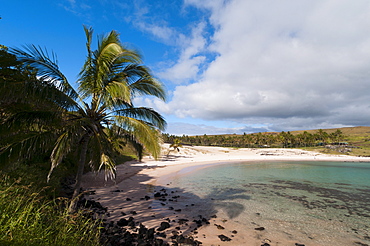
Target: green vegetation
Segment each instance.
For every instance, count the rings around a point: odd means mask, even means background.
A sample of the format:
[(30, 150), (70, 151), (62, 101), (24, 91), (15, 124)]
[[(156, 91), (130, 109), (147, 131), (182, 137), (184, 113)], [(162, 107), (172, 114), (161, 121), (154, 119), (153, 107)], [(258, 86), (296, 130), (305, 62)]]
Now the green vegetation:
[[(141, 159), (145, 152), (156, 158), (160, 155), (161, 130), (165, 128), (166, 123), (162, 116), (151, 108), (135, 107), (132, 100), (139, 96), (153, 96), (165, 101), (165, 92), (162, 84), (153, 77), (149, 69), (143, 65), (141, 57), (137, 51), (127, 48), (120, 42), (118, 34), (114, 31), (100, 37), (95, 51), (91, 47), (93, 31), (85, 26), (87, 57), (76, 82), (76, 90), (59, 69), (55, 54), (34, 45), (25, 46), (21, 49), (10, 48), (0, 45), (0, 213), (0, 245), (100, 245), (100, 220), (91, 220), (89, 211), (77, 210), (76, 205), (80, 195), (82, 174), (87, 171), (105, 170), (107, 176), (114, 178), (116, 164), (134, 158)], [(73, 193), (64, 189), (66, 179), (75, 181)]]
[[(134, 148), (139, 159), (145, 150), (157, 158), (160, 152), (160, 130), (163, 130), (166, 124), (162, 116), (150, 108), (140, 107), (135, 107), (132, 102), (136, 96), (154, 96), (164, 100), (165, 94), (163, 87), (151, 74), (148, 68), (142, 65), (140, 55), (135, 51), (129, 49), (121, 44), (118, 33), (113, 31), (98, 40), (98, 46), (96, 50), (91, 49), (93, 30), (85, 27), (87, 53), (87, 57), (77, 81), (78, 90), (74, 89), (67, 79), (59, 69), (55, 55), (34, 45), (27, 46), (23, 49), (9, 49), (9, 58), (15, 57), (16, 61), (4, 66), (10, 73), (9, 79), (1, 81), (0, 88), (0, 106), (3, 117), (1, 127), (0, 159), (5, 163), (28, 161), (36, 155), (41, 153), (50, 155), (51, 169), (48, 178), (53, 170), (69, 155), (73, 155), (78, 162), (78, 167), (70, 211), (74, 211), (81, 184), (82, 175), (87, 164), (93, 170), (105, 170), (106, 176), (115, 177), (115, 156), (122, 154), (122, 150), (129, 145)], [(17, 72), (22, 75), (16, 78)], [(30, 72), (23, 75), (23, 71)]]
[(71, 216), (68, 215), (68, 211), (65, 205), (67, 201), (62, 199), (51, 200), (44, 196), (47, 188), (40, 189), (36, 188), (32, 185), (26, 185), (22, 184), (21, 179), (15, 180), (4, 174), (0, 176), (0, 209), (1, 213), (0, 220), (0, 245), (100, 245), (99, 221), (94, 221), (86, 217), (80, 212)]
[[(359, 156), (370, 157), (370, 127), (360, 126), (358, 127), (354, 127), (340, 128), (344, 136), (344, 141), (348, 143), (350, 151), (345, 153), (352, 156)], [(324, 153), (333, 154), (338, 154), (338, 151), (333, 150), (329, 148), (321, 147), (318, 146), (309, 148), (306, 149)], [(329, 134), (337, 129), (328, 129), (326, 130)]]
[[(160, 130), (164, 129), (166, 123), (162, 116), (152, 109), (133, 105), (133, 99), (138, 96), (153, 96), (165, 101), (165, 93), (162, 84), (155, 79), (148, 68), (141, 64), (142, 60), (138, 52), (125, 47), (120, 41), (117, 33), (113, 31), (99, 38), (97, 48), (93, 51), (91, 47), (93, 31), (85, 26), (87, 57), (76, 83), (78, 87), (76, 90), (59, 69), (55, 54), (34, 45), (27, 46), (23, 49), (13, 49), (0, 45), (0, 225), (0, 245), (100, 245), (100, 221), (91, 219), (85, 211), (76, 211), (76, 203), (80, 194), (82, 173), (92, 170), (105, 170), (107, 176), (114, 177), (116, 162), (123, 162), (134, 155), (140, 160), (145, 152), (156, 158), (160, 155)], [(172, 150), (178, 150), (184, 144), (235, 147), (297, 147), (330, 151), (339, 150), (324, 148), (329, 143), (347, 142), (357, 148), (351, 148), (353, 155), (370, 155), (370, 130), (366, 127), (367, 133), (355, 131), (355, 127), (351, 133), (344, 129), (295, 132), (266, 133), (235, 135), (180, 137), (163, 134), (164, 140), (171, 143)], [(71, 174), (76, 175), (72, 199), (62, 196), (61, 181)]]
[(347, 128), (310, 130), (304, 131), (282, 132), (270, 132), (236, 135), (224, 135), (180, 136), (176, 136), (167, 134), (163, 134), (164, 141), (168, 143), (173, 143), (175, 139), (179, 139), (182, 144), (209, 146), (234, 147), (239, 148), (267, 148), (271, 147), (276, 148), (300, 148), (332, 154), (344, 153), (356, 156), (370, 156), (370, 127), (349, 127)]

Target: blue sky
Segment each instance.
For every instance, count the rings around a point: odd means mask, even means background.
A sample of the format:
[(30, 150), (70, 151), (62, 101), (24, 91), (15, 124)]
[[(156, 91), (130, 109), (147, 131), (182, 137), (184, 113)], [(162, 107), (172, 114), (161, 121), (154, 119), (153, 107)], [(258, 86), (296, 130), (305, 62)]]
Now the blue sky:
[(168, 123), (167, 132), (175, 135), (214, 134), (271, 131), (285, 131), (366, 125), (370, 123), (370, 2), (366, 0), (287, 0), (281, 1), (261, 0), (97, 0), (14, 0), (2, 2), (0, 9), (0, 44), (12, 47), (19, 47), (25, 44), (37, 44), (57, 53), (60, 68), (71, 82), (75, 81), (86, 55), (83, 25), (92, 26), (97, 36), (116, 29), (121, 35), (121, 41), (140, 51), (144, 57), (144, 62), (164, 84), (168, 92), (168, 101), (164, 103), (153, 98), (137, 98), (135, 104), (152, 107), (164, 115)]

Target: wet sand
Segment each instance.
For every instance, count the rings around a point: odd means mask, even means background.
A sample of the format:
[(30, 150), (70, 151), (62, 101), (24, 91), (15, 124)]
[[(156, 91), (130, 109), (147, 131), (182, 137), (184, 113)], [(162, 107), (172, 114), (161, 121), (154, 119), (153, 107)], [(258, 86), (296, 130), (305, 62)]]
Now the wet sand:
[[(109, 221), (117, 221), (122, 218), (134, 217), (136, 221), (143, 223), (147, 228), (158, 227), (162, 221), (169, 221), (171, 227), (164, 231), (169, 236), (175, 230), (186, 235), (192, 236), (206, 245), (262, 245), (266, 242), (270, 245), (286, 245), (305, 244), (299, 235), (290, 236), (286, 234), (278, 234), (262, 229), (263, 225), (258, 224), (258, 216), (251, 212), (250, 227), (241, 226), (236, 222), (230, 220), (228, 212), (217, 206), (217, 202), (209, 198), (201, 198), (178, 187), (171, 187), (171, 179), (178, 175), (182, 175), (188, 172), (193, 172), (208, 165), (215, 165), (222, 163), (244, 161), (272, 161), (276, 160), (319, 161), (357, 161), (370, 162), (370, 158), (354, 157), (343, 155), (328, 155), (297, 149), (239, 149), (216, 147), (185, 146), (180, 148), (180, 152), (172, 151), (167, 155), (169, 145), (164, 145), (162, 158), (157, 161), (147, 156), (141, 162), (133, 161), (117, 166), (117, 174), (116, 181), (105, 181), (103, 173), (97, 174), (89, 173), (84, 175), (83, 188), (87, 190), (94, 190), (95, 194), (88, 197), (100, 202), (103, 206), (108, 207), (109, 217), (105, 218)], [(218, 235), (224, 235), (233, 240), (229, 241), (221, 241)], [(163, 196), (153, 198), (155, 193), (159, 193)]]

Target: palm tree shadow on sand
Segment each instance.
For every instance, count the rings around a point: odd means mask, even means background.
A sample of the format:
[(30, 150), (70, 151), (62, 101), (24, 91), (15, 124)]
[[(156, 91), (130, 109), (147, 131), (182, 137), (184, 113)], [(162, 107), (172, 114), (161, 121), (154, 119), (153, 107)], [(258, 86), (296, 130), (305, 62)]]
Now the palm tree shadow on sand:
[(161, 161), (175, 161), (181, 158), (187, 159), (192, 157), (190, 157), (185, 155), (165, 155), (167, 156), (163, 156), (161, 159)]
[[(108, 208), (109, 217), (106, 217), (107, 220), (116, 222), (122, 219), (134, 218), (138, 226), (140, 222), (149, 228), (156, 228), (157, 231), (160, 226), (161, 222), (168, 222), (171, 226), (162, 232), (170, 235), (175, 230), (180, 231), (185, 235), (195, 231), (198, 227), (210, 225), (210, 220), (221, 210), (231, 219), (238, 217), (246, 209), (244, 205), (237, 201), (241, 199), (248, 200), (252, 198), (245, 194), (245, 190), (239, 189), (234, 189), (222, 190), (214, 188), (207, 196), (201, 197), (190, 191), (179, 187), (172, 187), (170, 183), (165, 186), (161, 186), (150, 184), (152, 177), (137, 172), (148, 167), (135, 167), (137, 171), (136, 174), (129, 177), (116, 184), (112, 183), (103, 187), (84, 187), (88, 190), (95, 190), (94, 195), (87, 196), (87, 199), (92, 199), (100, 202), (103, 206)], [(99, 184), (96, 179), (95, 184)]]

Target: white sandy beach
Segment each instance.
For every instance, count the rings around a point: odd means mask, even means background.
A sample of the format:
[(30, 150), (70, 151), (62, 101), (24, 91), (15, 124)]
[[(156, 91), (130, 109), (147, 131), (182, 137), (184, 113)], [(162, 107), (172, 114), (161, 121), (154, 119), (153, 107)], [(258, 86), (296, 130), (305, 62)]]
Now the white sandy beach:
[[(181, 233), (191, 235), (205, 245), (261, 245), (266, 242), (272, 245), (293, 245), (299, 242), (299, 235), (295, 238), (282, 234), (272, 234), (267, 231), (258, 231), (253, 228), (260, 226), (257, 222), (253, 222), (249, 228), (241, 228), (227, 220), (227, 215), (220, 211), (210, 211), (201, 201), (191, 195), (170, 187), (171, 178), (177, 175), (186, 168), (193, 171), (206, 165), (212, 165), (220, 163), (243, 161), (271, 161), (275, 160), (328, 161), (370, 162), (370, 158), (360, 157), (352, 157), (344, 155), (328, 155), (297, 149), (240, 149), (216, 147), (185, 146), (180, 148), (180, 152), (172, 151), (167, 155), (169, 145), (165, 144), (163, 150), (163, 157), (157, 161), (147, 156), (141, 162), (133, 161), (117, 166), (117, 173), (116, 182), (104, 180), (103, 173), (97, 174), (89, 173), (84, 176), (83, 188), (87, 190), (95, 190), (95, 194), (89, 197), (99, 202), (107, 208), (111, 216), (106, 219), (115, 221), (132, 216), (139, 222), (150, 228), (156, 227), (165, 219), (169, 219), (171, 226), (166, 232), (170, 234), (176, 227), (180, 227)], [(198, 215), (205, 215), (209, 216), (211, 212), (215, 212), (216, 218), (209, 218), (210, 225), (204, 225), (194, 232), (196, 225), (192, 220), (199, 219)], [(174, 202), (161, 202), (153, 198), (153, 194), (165, 188), (166, 192), (175, 197)], [(222, 242), (218, 237), (221, 233), (233, 239), (229, 242)], [(181, 218), (189, 219), (188, 225), (179, 225), (174, 222)], [(219, 230), (215, 225), (222, 225), (225, 229)], [(148, 196), (152, 199), (145, 200), (144, 196)], [(234, 229), (238, 233), (232, 233)]]

